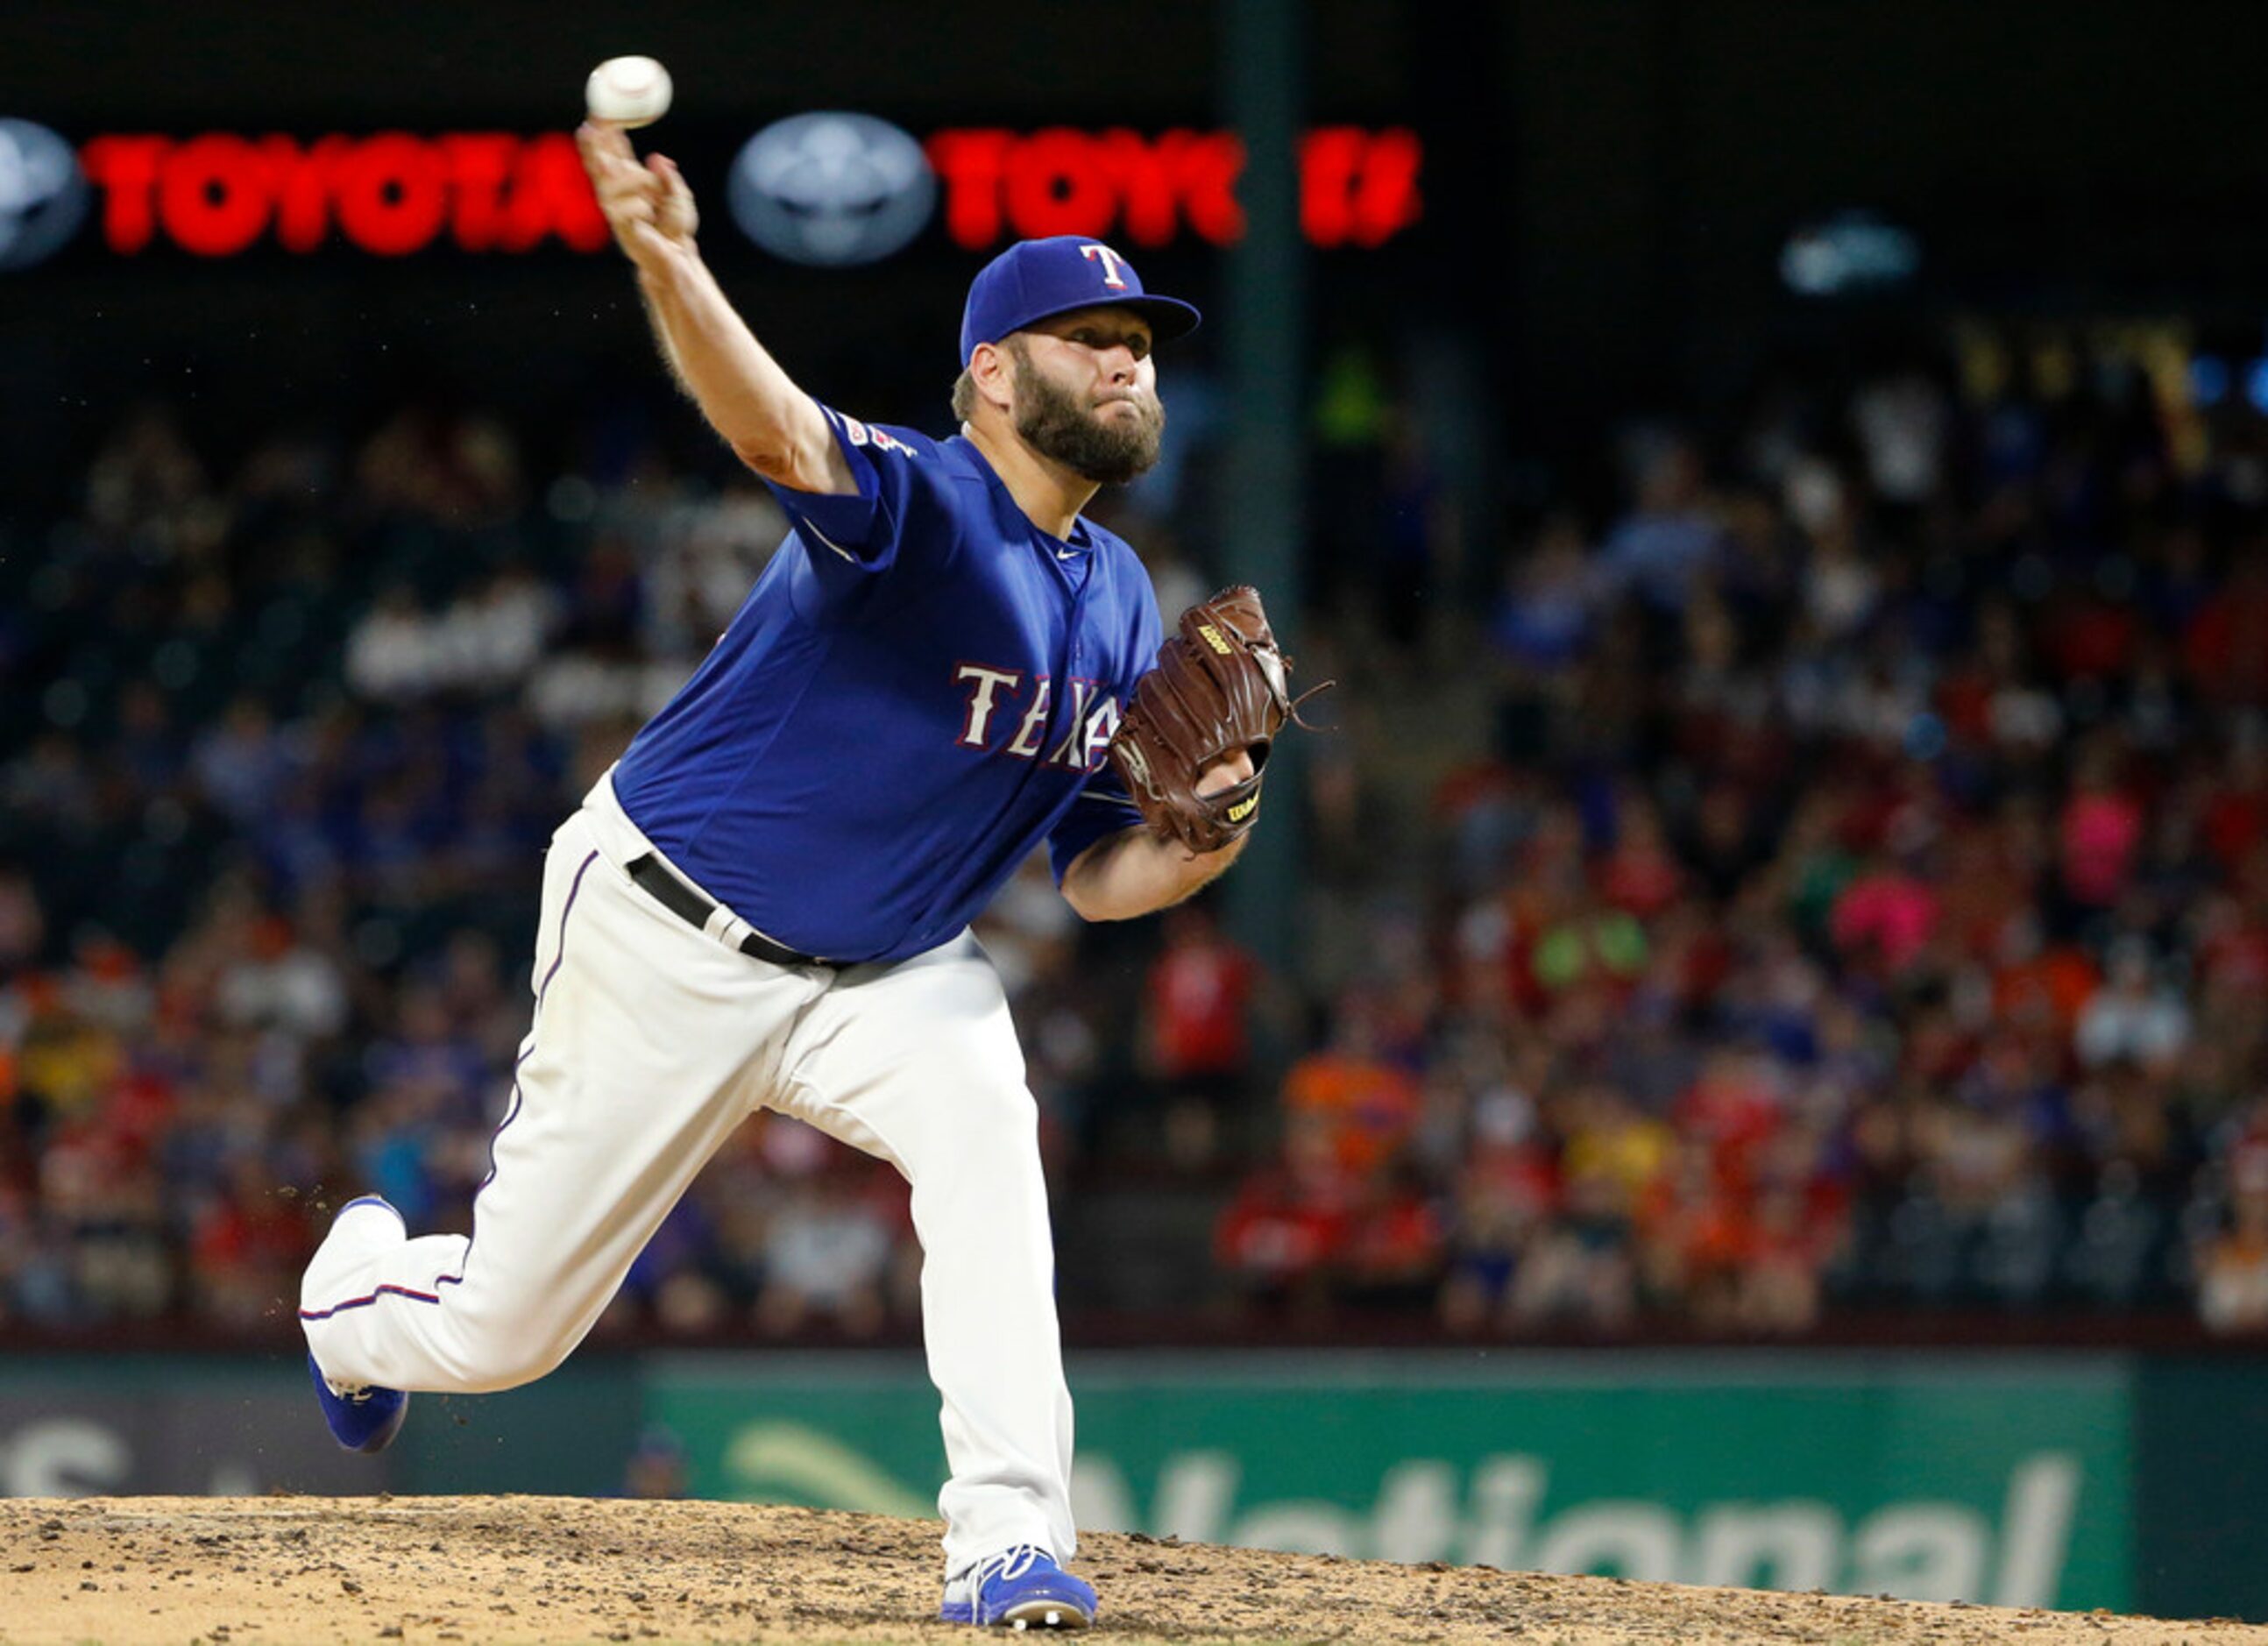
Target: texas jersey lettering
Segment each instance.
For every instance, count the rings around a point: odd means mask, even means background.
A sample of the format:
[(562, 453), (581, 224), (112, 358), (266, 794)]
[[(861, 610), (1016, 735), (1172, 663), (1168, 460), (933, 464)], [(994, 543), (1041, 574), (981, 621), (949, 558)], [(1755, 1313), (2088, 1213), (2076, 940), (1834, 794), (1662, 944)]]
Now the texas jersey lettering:
[[(1101, 769), (1121, 719), (1120, 704), (1095, 681), (1075, 678), (1068, 683), (1071, 730), (1047, 757), (1050, 764), (1091, 772)], [(1021, 672), (963, 663), (956, 671), (956, 679), (968, 688), (967, 718), (959, 742), (963, 748), (983, 749), (992, 748), (990, 735), (1004, 702), (1012, 708), (1026, 683)], [(1023, 709), (1014, 734), (1000, 750), (1018, 758), (1038, 758), (1042, 734), (1051, 711), (1052, 682), (1044, 674), (1036, 678), (1028, 708)]]

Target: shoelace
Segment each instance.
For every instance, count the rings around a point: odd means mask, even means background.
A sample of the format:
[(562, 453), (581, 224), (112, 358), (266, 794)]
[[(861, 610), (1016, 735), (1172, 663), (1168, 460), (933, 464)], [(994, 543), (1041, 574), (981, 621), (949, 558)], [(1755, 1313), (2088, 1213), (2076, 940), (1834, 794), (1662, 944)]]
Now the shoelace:
[(1027, 1544), (1015, 1546), (979, 1562), (976, 1573), (976, 1580), (979, 1590), (989, 1578), (1013, 1579), (1027, 1572), (1044, 1552), (1036, 1546)]

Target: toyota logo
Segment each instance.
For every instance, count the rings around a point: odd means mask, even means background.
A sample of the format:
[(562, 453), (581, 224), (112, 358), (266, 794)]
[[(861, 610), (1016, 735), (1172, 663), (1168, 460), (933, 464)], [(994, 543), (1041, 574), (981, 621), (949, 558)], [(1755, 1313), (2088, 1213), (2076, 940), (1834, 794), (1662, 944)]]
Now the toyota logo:
[(728, 207), (740, 227), (760, 247), (781, 258), (807, 265), (842, 266), (876, 262), (903, 247), (925, 225), (934, 204), (937, 181), (921, 146), (913, 137), (888, 122), (864, 114), (827, 112), (796, 115), (768, 126), (750, 138), (733, 162), (727, 189)]
[(86, 216), (92, 193), (70, 145), (53, 131), (26, 121), (0, 117), (0, 271), (26, 268), (48, 257), (69, 240)]

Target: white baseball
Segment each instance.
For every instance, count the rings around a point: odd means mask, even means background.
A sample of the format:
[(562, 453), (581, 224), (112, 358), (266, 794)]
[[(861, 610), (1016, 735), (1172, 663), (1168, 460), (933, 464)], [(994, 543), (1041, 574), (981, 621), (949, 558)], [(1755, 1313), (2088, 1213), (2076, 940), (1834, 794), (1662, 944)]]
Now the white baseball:
[(641, 55), (628, 55), (608, 59), (591, 72), (585, 86), (586, 108), (591, 117), (628, 128), (642, 127), (661, 118), (670, 106), (673, 87), (669, 73), (655, 58)]

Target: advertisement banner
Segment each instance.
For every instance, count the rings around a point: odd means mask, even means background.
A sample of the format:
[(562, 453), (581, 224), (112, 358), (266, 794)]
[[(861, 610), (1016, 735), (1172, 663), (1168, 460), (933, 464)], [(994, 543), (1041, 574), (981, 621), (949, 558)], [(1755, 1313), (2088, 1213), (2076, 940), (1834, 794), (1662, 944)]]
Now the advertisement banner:
[(377, 1492), (387, 1485), (382, 1462), (341, 1450), (316, 1418), (306, 1373), (301, 1362), (196, 1361), (150, 1356), (100, 1357), (70, 1355), (0, 1362), (0, 1495), (15, 1497), (173, 1494), (234, 1495), (283, 1490), (327, 1495)]
[[(1258, 1546), (1682, 1582), (2060, 1607), (2124, 1606), (2130, 1601), (2132, 1454), (2128, 1374), (2111, 1359), (1933, 1363), (1925, 1360), (1755, 1355), (1609, 1362), (1571, 1357), (1330, 1359), (1259, 1356), (1075, 1362), (1080, 1448), (1075, 1493), (1081, 1525)], [(914, 1362), (660, 1357), (650, 1368), (645, 1416), (678, 1436), (698, 1495), (925, 1515), (944, 1469), (933, 1394)]]
[[(2135, 1592), (2137, 1502), (2172, 1498), (2137, 1478), (2134, 1370), (2116, 1357), (1956, 1360), (1832, 1355), (1506, 1356), (1158, 1356), (1074, 1360), (1080, 1433), (1075, 1506), (1082, 1526), (1268, 1547), (1649, 1579), (2074, 1608), (2146, 1605), (2169, 1616), (2197, 1613), (2200, 1571), (2146, 1549), (2165, 1580)], [(269, 1361), (59, 1356), (0, 1362), (0, 1494), (541, 1491), (603, 1495), (637, 1489), (929, 1517), (945, 1470), (933, 1392), (910, 1354), (593, 1356), (528, 1389), (472, 1400), (423, 1397), (402, 1443), (379, 1459), (341, 1453), (320, 1427), (298, 1365)], [(2209, 1436), (2238, 1432), (2196, 1399), (2185, 1418), (2169, 1398), (2146, 1431), (2157, 1473), (2196, 1482)], [(2216, 1367), (2168, 1391), (2234, 1399), (2244, 1377)], [(2236, 1525), (2259, 1475), (2232, 1464), (2219, 1509)], [(2222, 1583), (2215, 1604), (2249, 1599)]]

